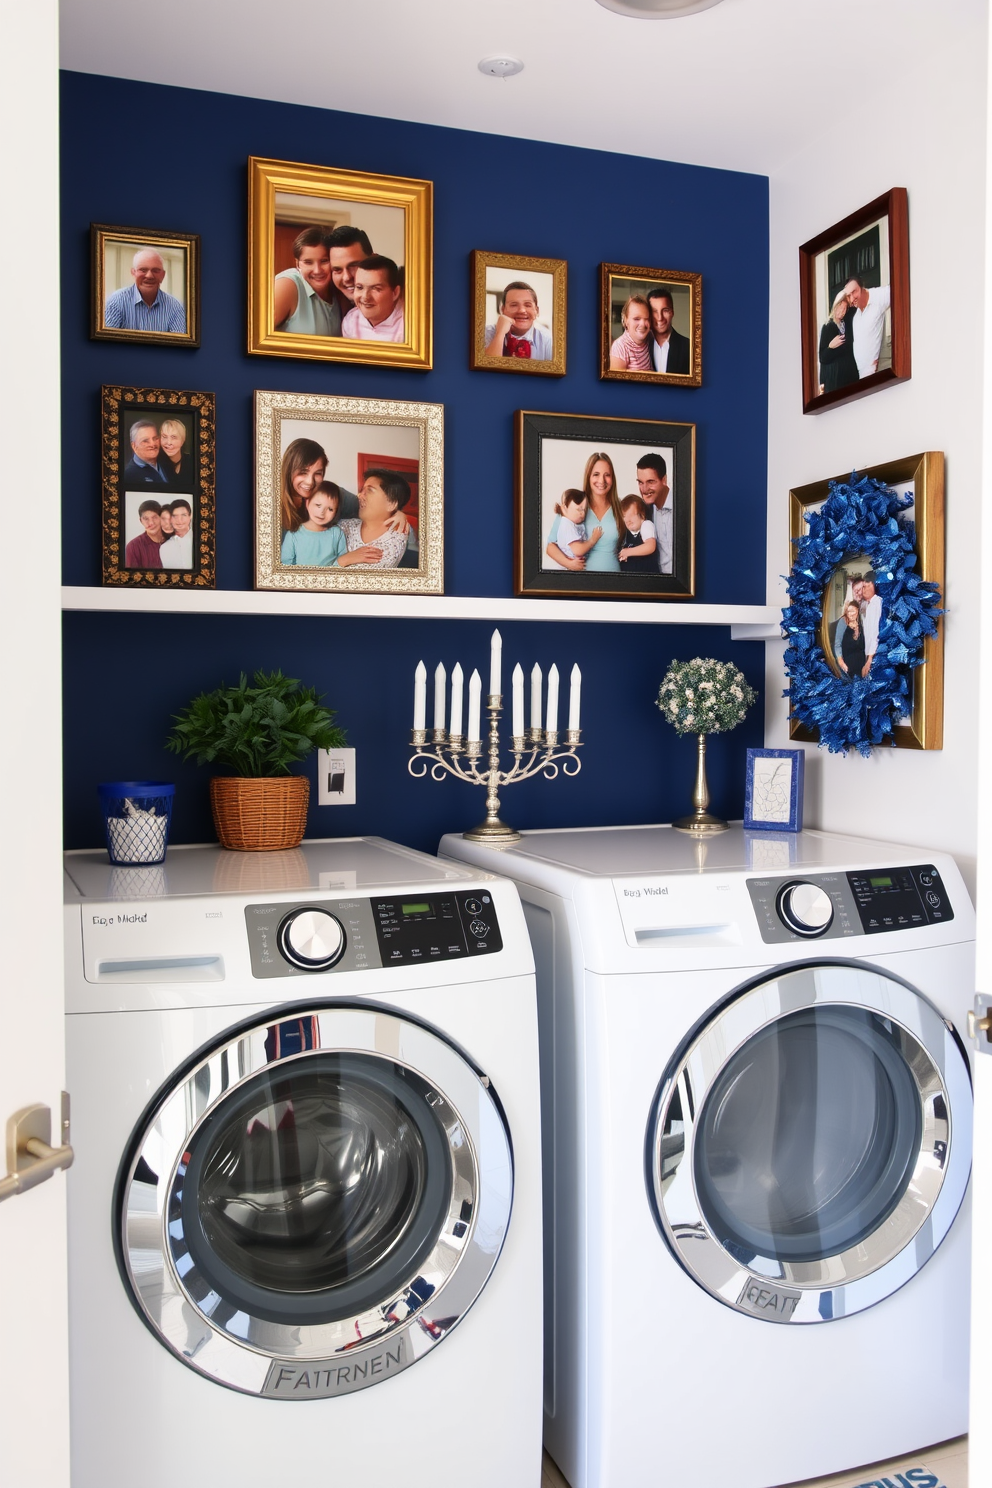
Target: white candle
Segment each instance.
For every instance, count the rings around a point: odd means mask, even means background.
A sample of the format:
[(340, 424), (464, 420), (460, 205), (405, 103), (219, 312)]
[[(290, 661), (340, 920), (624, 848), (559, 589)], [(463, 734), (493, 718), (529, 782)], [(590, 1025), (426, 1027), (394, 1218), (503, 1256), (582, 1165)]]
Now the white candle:
[(548, 675), (546, 728), (548, 733), (557, 732), (558, 706), (559, 676), (557, 666), (553, 664)]
[(478, 670), (473, 670), (469, 684), (468, 731), (467, 738), (468, 742), (477, 742), (481, 739), (480, 726), (481, 692), (481, 678)]
[(451, 676), (451, 701), (450, 734), (454, 736), (460, 736), (461, 732), (463, 697), (463, 672), (460, 664), (456, 663)]
[(531, 728), (540, 732), (541, 726), (542, 698), (542, 672), (539, 665), (535, 663), (531, 673)]
[(443, 664), (439, 663), (435, 672), (434, 695), (434, 730), (443, 730), (445, 726), (445, 714), (446, 670)]
[(570, 676), (570, 693), (568, 727), (570, 731), (579, 729), (581, 678), (581, 673), (578, 665), (574, 663)]
[(512, 679), (512, 736), (520, 738), (524, 735), (524, 679), (522, 667), (518, 664), (513, 668)]
[(415, 691), (413, 728), (416, 732), (425, 729), (426, 711), (426, 668), (421, 660), (415, 669)]
[(489, 695), (501, 695), (501, 657), (502, 643), (500, 634), (497, 630), (493, 632), (491, 643), (491, 661)]

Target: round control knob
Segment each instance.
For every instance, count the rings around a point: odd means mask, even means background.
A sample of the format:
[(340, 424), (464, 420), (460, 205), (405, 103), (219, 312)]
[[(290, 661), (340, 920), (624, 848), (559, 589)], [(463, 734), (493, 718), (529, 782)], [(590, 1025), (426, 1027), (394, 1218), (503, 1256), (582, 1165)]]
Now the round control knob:
[(280, 951), (289, 962), (303, 970), (318, 971), (327, 969), (340, 959), (345, 947), (345, 936), (342, 926), (332, 914), (317, 909), (300, 909), (289, 914), (280, 927), (278, 938)]
[(787, 928), (797, 934), (807, 937), (815, 937), (824, 933), (833, 921), (833, 906), (829, 896), (821, 887), (808, 882), (800, 881), (788, 884), (779, 893), (777, 907), (780, 918)]

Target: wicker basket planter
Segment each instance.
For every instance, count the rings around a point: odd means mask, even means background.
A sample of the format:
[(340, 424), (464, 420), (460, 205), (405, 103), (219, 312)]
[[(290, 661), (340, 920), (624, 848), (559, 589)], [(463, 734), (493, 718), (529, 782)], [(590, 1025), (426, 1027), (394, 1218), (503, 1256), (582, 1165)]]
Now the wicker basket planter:
[(309, 795), (309, 783), (307, 777), (289, 775), (267, 778), (233, 777), (213, 777), (210, 782), (210, 796), (215, 828), (221, 844), (226, 848), (243, 851), (267, 851), (294, 848), (300, 843), (305, 833)]

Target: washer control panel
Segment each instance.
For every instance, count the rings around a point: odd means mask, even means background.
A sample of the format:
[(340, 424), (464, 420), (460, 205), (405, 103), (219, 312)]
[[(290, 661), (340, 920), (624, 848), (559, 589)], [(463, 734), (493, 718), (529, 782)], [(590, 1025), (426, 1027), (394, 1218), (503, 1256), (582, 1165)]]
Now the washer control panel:
[(912, 866), (798, 876), (748, 879), (747, 884), (762, 940), (768, 943), (841, 938), (911, 929), (954, 919), (953, 910), (937, 870), (931, 865)]
[(313, 975), (317, 972), (340, 973), (459, 959), (502, 951), (502, 940), (492, 898), (485, 890), (414, 893), (383, 898), (326, 899), (295, 903), (248, 904), (245, 909), (252, 974), (257, 978)]

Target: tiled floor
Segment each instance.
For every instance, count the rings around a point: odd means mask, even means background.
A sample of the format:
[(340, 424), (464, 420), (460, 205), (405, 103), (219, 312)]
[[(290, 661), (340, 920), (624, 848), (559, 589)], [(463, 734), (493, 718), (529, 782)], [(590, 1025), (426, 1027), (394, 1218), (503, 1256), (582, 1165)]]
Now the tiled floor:
[[(961, 1437), (914, 1454), (907, 1458), (869, 1465), (855, 1471), (787, 1486), (787, 1488), (879, 1488), (903, 1488), (894, 1475), (912, 1468), (927, 1468), (936, 1478), (940, 1488), (968, 1488), (967, 1437)], [(549, 1456), (545, 1453), (541, 1488), (570, 1488)]]

